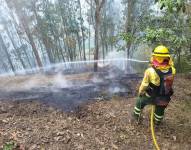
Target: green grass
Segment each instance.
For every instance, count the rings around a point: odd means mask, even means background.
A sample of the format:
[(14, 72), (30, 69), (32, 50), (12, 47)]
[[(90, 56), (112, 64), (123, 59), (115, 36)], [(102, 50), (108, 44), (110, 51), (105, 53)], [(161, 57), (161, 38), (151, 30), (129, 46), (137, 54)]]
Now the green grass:
[(3, 147), (3, 150), (13, 150), (14, 149), (16, 144), (15, 143), (14, 141), (10, 141), (10, 142), (5, 143)]

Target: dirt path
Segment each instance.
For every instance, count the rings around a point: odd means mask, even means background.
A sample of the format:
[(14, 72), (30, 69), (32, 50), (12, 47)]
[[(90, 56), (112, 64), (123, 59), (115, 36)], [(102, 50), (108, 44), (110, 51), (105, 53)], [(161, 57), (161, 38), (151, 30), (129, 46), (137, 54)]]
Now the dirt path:
[[(138, 126), (130, 123), (131, 112), (135, 102), (135, 98), (131, 98), (127, 99), (118, 97), (113, 97), (113, 99), (109, 101), (98, 101), (90, 103), (80, 108), (74, 113), (68, 114), (50, 107), (48, 107), (36, 101), (28, 101), (0, 102), (0, 147), (3, 148), (3, 145), (9, 146), (12, 144), (6, 142), (14, 142), (16, 149), (49, 149), (54, 150), (61, 149), (93, 149), (91, 150), (99, 149), (103, 150), (110, 149), (118, 149), (122, 150), (131, 149), (131, 150), (138, 149), (146, 150), (150, 149), (154, 149), (153, 146), (150, 131), (149, 124), (149, 107), (146, 108), (144, 112), (144, 119), (141, 125)], [(191, 96), (191, 80), (184, 77), (177, 77), (175, 84), (175, 94), (167, 110), (164, 122), (160, 127), (156, 129), (156, 133), (159, 144), (162, 149), (191, 150), (191, 139), (190, 135), (191, 131), (191, 104), (190, 100)]]

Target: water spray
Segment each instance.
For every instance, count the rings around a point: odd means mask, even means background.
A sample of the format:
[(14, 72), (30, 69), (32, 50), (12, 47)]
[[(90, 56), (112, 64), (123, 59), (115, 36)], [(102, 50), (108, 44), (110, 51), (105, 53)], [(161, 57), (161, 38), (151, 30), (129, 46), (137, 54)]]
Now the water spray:
[(122, 58), (103, 59), (95, 60), (79, 61), (71, 61), (60, 63), (54, 64), (40, 68), (36, 68), (21, 70), (16, 71), (15, 73), (11, 72), (7, 72), (7, 73), (0, 74), (0, 76), (14, 76), (15, 74), (18, 75), (24, 75), (29, 73), (29, 74), (33, 73), (32, 74), (39, 72), (43, 70), (47, 70), (53, 68), (55, 68), (63, 66), (67, 67), (68, 66), (74, 64), (81, 64), (79, 65), (83, 64), (98, 63), (102, 63), (119, 62), (126, 62), (130, 61), (131, 62), (143, 63), (147, 63), (150, 61), (142, 60), (125, 58), (120, 57)]
[[(149, 61), (135, 59), (121, 58), (115, 58), (111, 59), (103, 59), (97, 60), (81, 61), (77, 61), (67, 62), (56, 64), (52, 64), (54, 65), (47, 66), (42, 69), (43, 68), (36, 68), (25, 70), (16, 71), (18, 72), (15, 74), (21, 74), (25, 75), (27, 72), (32, 73), (36, 73), (41, 71), (39, 70), (46, 70), (54, 68), (57, 68), (59, 70), (58, 68), (63, 66), (67, 68), (68, 67), (73, 64), (79, 64), (81, 67), (83, 63), (84, 64), (86, 65), (92, 63), (103, 63), (104, 65), (102, 66), (108, 65), (112, 62), (116, 63), (117, 62), (124, 62), (124, 63), (129, 61), (131, 62), (144, 63), (148, 63)], [(154, 107), (155, 106), (152, 106), (151, 115), (151, 121), (150, 119), (151, 127), (151, 131), (154, 144), (156, 149), (159, 150), (161, 150), (160, 149), (156, 140), (154, 129), (153, 119)], [(62, 76), (61, 74), (57, 74), (59, 75), (54, 78), (56, 85), (61, 86), (61, 88), (66, 86), (66, 82)], [(113, 88), (109, 90), (111, 90), (115, 92), (119, 92), (120, 89), (118, 88)], [(95, 77), (94, 82), (98, 82), (96, 78)], [(12, 74), (6, 73), (6, 75), (14, 75)], [(62, 81), (61, 83), (60, 80), (64, 80), (64, 85)], [(108, 64), (104, 64), (106, 63), (108, 63)], [(100, 80), (99, 82), (101, 82)]]

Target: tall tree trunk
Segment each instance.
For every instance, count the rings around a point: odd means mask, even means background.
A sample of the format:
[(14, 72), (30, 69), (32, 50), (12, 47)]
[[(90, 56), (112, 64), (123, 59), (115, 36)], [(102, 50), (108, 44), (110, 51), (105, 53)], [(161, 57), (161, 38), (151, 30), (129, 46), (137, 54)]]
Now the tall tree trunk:
[(67, 51), (67, 56), (69, 56), (68, 59), (68, 61), (72, 61), (73, 60), (72, 56), (71, 52), (72, 53), (70, 49), (69, 48), (67, 39), (68, 41), (69, 37), (70, 37), (68, 32), (66, 28), (67, 19), (64, 17), (65, 12), (64, 12), (62, 7), (61, 7), (63, 3), (62, 0), (58, 0), (59, 8), (60, 13), (62, 21), (63, 29), (64, 33), (63, 31), (63, 40), (66, 51), (65, 49), (66, 53)]
[(83, 25), (83, 20), (81, 19), (83, 19), (82, 15), (82, 11), (81, 4), (80, 0), (78, 0), (80, 11), (80, 24), (82, 36), (82, 40), (83, 50), (83, 56), (84, 60), (86, 60), (86, 56), (85, 47), (85, 35)]
[[(89, 61), (91, 58), (91, 33), (90, 29), (91, 31), (90, 22), (94, 25), (93, 26), (95, 30), (95, 26), (93, 22), (94, 18), (93, 11), (93, 0), (90, 0), (90, 16), (89, 29)], [(93, 43), (95, 44), (95, 42)], [(95, 45), (93, 46), (95, 47)]]
[[(131, 35), (132, 25), (132, 19), (133, 11), (132, 13), (133, 9), (133, 1), (132, 0), (128, 0), (128, 9), (127, 7), (128, 11), (126, 22), (126, 33), (129, 35)], [(128, 58), (130, 57), (130, 53), (131, 43), (132, 42), (128, 41), (126, 43), (127, 59)]]
[(15, 73), (16, 70), (11, 59), (10, 55), (6, 46), (0, 33), (0, 43), (1, 47), (5, 53), (7, 57), (8, 61), (12, 71)]
[(63, 51), (61, 45), (61, 41), (59, 39), (58, 43), (59, 41), (58, 45), (59, 43), (60, 54), (62, 58), (63, 61), (65, 62), (66, 61), (64, 56)]
[[(16, 7), (17, 5), (15, 4), (16, 9), (16, 13), (22, 25), (27, 36), (29, 40), (29, 42), (31, 46), (34, 53), (35, 57), (38, 67), (42, 67), (42, 63), (37, 49), (31, 33), (30, 32), (29, 26), (27, 25), (27, 21), (25, 15), (26, 14), (24, 14)], [(9, 4), (8, 2), (7, 4)], [(10, 6), (9, 8), (11, 8)]]
[(105, 46), (104, 37), (105, 39), (104, 34), (99, 34), (101, 35), (101, 39), (102, 43), (101, 41), (102, 47), (102, 57), (104, 60), (105, 56)]
[(11, 35), (11, 34), (8, 29), (9, 28), (5, 27), (6, 32), (9, 38), (10, 39), (13, 46), (15, 50), (16, 54), (24, 69), (26, 69), (25, 63), (24, 62), (21, 57), (21, 55), (16, 45), (15, 41), (14, 41), (12, 36)]
[[(95, 32), (95, 44), (94, 59), (95, 61), (98, 60), (99, 48), (99, 42), (98, 44), (99, 40), (99, 32), (100, 18), (100, 14), (97, 9), (96, 7), (95, 19), (96, 17), (95, 21), (96, 19)], [(94, 64), (94, 71), (97, 72), (97, 68), (98, 70), (97, 66), (98, 68), (97, 64), (98, 65), (96, 61)]]
[(42, 40), (43, 44), (45, 47), (46, 53), (47, 51), (48, 58), (50, 63), (55, 63), (55, 62), (52, 55), (52, 48), (50, 44), (51, 43), (52, 43), (50, 38), (46, 35), (46, 32), (44, 35), (43, 30), (43, 28), (41, 22), (41, 20), (37, 13), (35, 2), (34, 1), (32, 8), (32, 10), (36, 19), (37, 23), (38, 33), (39, 33)]
[[(50, 30), (51, 34), (53, 37), (54, 45), (55, 49), (55, 53), (53, 54), (55, 54), (55, 58), (57, 58), (59, 62), (61, 59), (59, 55), (59, 48), (57, 44), (58, 44), (58, 38), (54, 31), (54, 26), (53, 28), (52, 20), (51, 20), (49, 12), (46, 12), (46, 10), (45, 11), (45, 15), (49, 23)], [(47, 9), (48, 8), (44, 8), (46, 9)]]
[[(95, 0), (96, 5), (95, 16), (95, 44), (94, 59), (95, 61), (98, 60), (99, 50), (99, 39), (100, 23), (100, 15), (101, 9), (103, 6), (105, 2), (105, 0)], [(94, 71), (97, 72), (98, 68), (98, 63), (96, 62), (94, 62)]]
[(32, 64), (31, 64), (29, 56), (28, 56), (26, 48), (23, 43), (21, 39), (20, 38), (20, 43), (23, 45), (21, 46), (24, 53), (28, 62), (31, 69), (33, 68)]
[[(103, 36), (102, 34), (103, 38), (103, 47), (106, 47), (102, 50), (105, 50), (106, 53), (108, 50), (107, 42), (108, 36), (107, 32), (109, 27), (108, 28), (108, 24), (106, 23), (104, 23), (103, 26)], [(107, 9), (105, 4), (104, 9), (103, 16), (104, 14), (104, 20), (108, 19), (107, 18), (106, 9)], [(103, 53), (104, 53), (104, 52), (103, 51)]]
[(90, 29), (91, 31), (90, 26), (90, 22), (89, 25), (89, 31), (87, 32), (89, 32), (88, 36), (89, 36), (88, 40), (89, 50), (89, 59), (90, 61), (91, 49), (91, 44), (90, 46), (91, 38), (91, 33)]
[(82, 60), (82, 55), (81, 48), (81, 44), (80, 37), (78, 32), (76, 32), (78, 44), (78, 47), (80, 55), (78, 56), (80, 56), (80, 60)]
[(182, 72), (181, 59), (181, 48), (178, 48), (177, 52), (178, 58), (178, 66), (177, 64), (178, 68), (178, 71), (181, 72)]
[(5, 63), (3, 61), (2, 63), (2, 67), (3, 65), (4, 72), (8, 72), (9, 70), (9, 69)]
[(37, 49), (34, 41), (32, 36), (28, 27), (25, 23), (25, 21), (21, 21), (24, 23), (22, 23), (25, 30), (27, 36), (29, 40), (30, 44), (32, 47), (36, 60), (38, 67), (42, 67), (42, 63)]
[(39, 43), (42, 55), (42, 63), (46, 65), (46, 56), (44, 52), (44, 45), (42, 41), (40, 40), (37, 42)]
[[(24, 43), (23, 43), (21, 35), (19, 34), (19, 30), (17, 28), (19, 25), (17, 23), (15, 16), (14, 16), (12, 11), (9, 11), (9, 13), (12, 19), (13, 19), (13, 23), (16, 29), (17, 35), (18, 35), (18, 39), (20, 43), (20, 47), (23, 47)], [(33, 67), (31, 63), (25, 48), (22, 48), (23, 51), (26, 57), (26, 59), (30, 67), (30, 68), (34, 68)]]

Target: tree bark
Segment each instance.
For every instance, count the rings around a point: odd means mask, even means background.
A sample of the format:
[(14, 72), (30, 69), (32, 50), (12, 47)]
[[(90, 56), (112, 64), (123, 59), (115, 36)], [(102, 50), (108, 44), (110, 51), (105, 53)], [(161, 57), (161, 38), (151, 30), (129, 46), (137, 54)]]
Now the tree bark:
[(100, 25), (100, 15), (101, 9), (103, 6), (105, 2), (105, 0), (95, 0), (96, 7), (95, 14), (95, 47), (94, 56), (94, 60), (97, 62), (94, 62), (94, 70), (96, 73), (98, 69), (98, 65), (97, 61), (99, 56), (98, 57), (99, 53), (99, 39), (100, 35), (99, 37)]
[[(128, 15), (127, 13), (126, 26), (126, 33), (129, 35), (131, 35), (132, 25), (132, 19), (133, 11), (132, 13), (133, 9), (133, 4), (132, 0), (128, 0), (128, 7), (127, 5), (128, 13), (127, 11)], [(128, 58), (130, 57), (130, 53), (131, 43), (132, 42), (128, 41), (126, 43), (127, 59)]]
[[(37, 49), (31, 33), (30, 32), (29, 26), (27, 25), (27, 21), (25, 15), (25, 13), (24, 15), (22, 11), (21, 13), (21, 11), (17, 6), (16, 2), (14, 0), (13, 2), (15, 6), (16, 13), (22, 25), (27, 36), (29, 40), (29, 42), (31, 46), (34, 53), (37, 64), (38, 67), (42, 67), (42, 63)], [(8, 7), (9, 5), (9, 4), (7, 1)], [(8, 8), (10, 8), (11, 11), (11, 7)]]
[(14, 40), (13, 39), (13, 38), (10, 33), (7, 27), (5, 27), (6, 32), (8, 36), (11, 41), (12, 44), (15, 50), (16, 54), (24, 69), (26, 69), (25, 63), (24, 62), (21, 57), (21, 55), (18, 49)]
[(47, 51), (48, 58), (50, 63), (55, 63), (54, 59), (52, 55), (52, 48), (50, 44), (51, 42), (52, 44), (51, 40), (47, 35), (43, 34), (43, 28), (40, 22), (40, 18), (37, 13), (36, 9), (35, 2), (31, 5), (33, 5), (32, 8), (32, 10), (36, 19), (37, 23), (37, 25), (38, 29), (37, 29), (39, 34), (40, 34), (43, 44), (45, 47), (46, 53)]
[(42, 63), (37, 49), (34, 41), (29, 29), (27, 25), (26, 26), (24, 19), (22, 22), (24, 23), (22, 23), (27, 36), (29, 40), (30, 44), (32, 47), (36, 60), (38, 67), (42, 67)]
[(178, 58), (178, 66), (177, 64), (178, 68), (178, 71), (181, 72), (182, 72), (181, 59), (181, 48), (178, 48), (177, 52)]
[(89, 52), (89, 59), (90, 61), (91, 49), (91, 44), (90, 46), (91, 38), (91, 34), (90, 29), (91, 31), (90, 26), (90, 22), (89, 25), (89, 31), (87, 32), (89, 32), (88, 36), (89, 36), (88, 40)]
[(12, 71), (15, 73), (16, 70), (11, 59), (10, 55), (6, 46), (0, 33), (0, 44), (7, 57), (8, 61)]
[(83, 27), (83, 23), (82, 19), (83, 19), (82, 15), (81, 4), (80, 0), (78, 0), (79, 5), (80, 9), (80, 24), (82, 36), (82, 40), (83, 50), (83, 56), (84, 60), (86, 60), (86, 56), (85, 45), (85, 35)]
[[(13, 23), (16, 29), (17, 34), (19, 38), (20, 46), (21, 47), (23, 47), (24, 43), (23, 43), (21, 35), (19, 33), (18, 29), (16, 28), (20, 25), (18, 25), (14, 15), (13, 16), (13, 12), (11, 11), (9, 11), (9, 13), (12, 19), (13, 19)], [(27, 60), (30, 67), (31, 68), (33, 68), (27, 53), (25, 47), (24, 49), (22, 48), (23, 51), (25, 55)]]
[(69, 49), (68, 41), (67, 41), (70, 37), (69, 33), (68, 32), (66, 27), (67, 25), (66, 26), (67, 21), (65, 17), (63, 15), (66, 13), (62, 10), (64, 9), (61, 7), (63, 3), (62, 0), (58, 0), (59, 8), (62, 21), (62, 26), (63, 24), (62, 28), (63, 26), (63, 32), (64, 30), (63, 37), (64, 44), (67, 54), (68, 57), (69, 55), (68, 60), (68, 61), (72, 61), (73, 59), (71, 49)]

